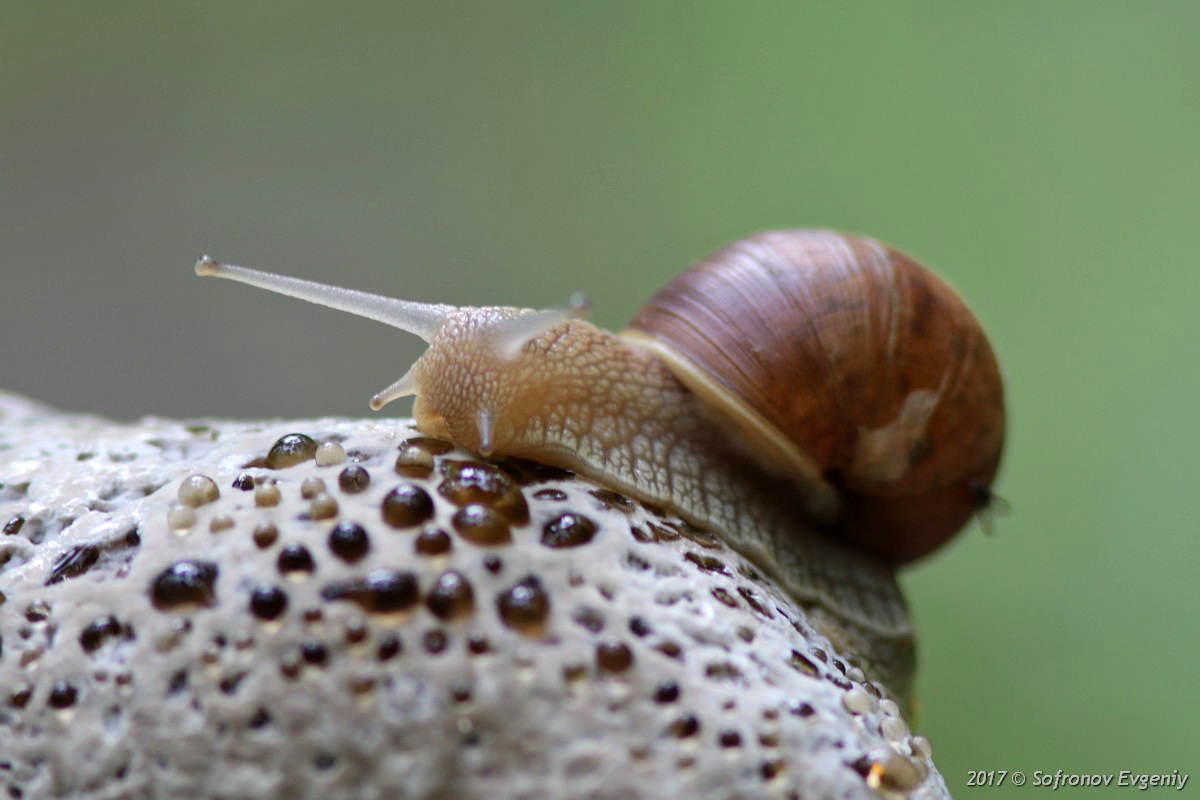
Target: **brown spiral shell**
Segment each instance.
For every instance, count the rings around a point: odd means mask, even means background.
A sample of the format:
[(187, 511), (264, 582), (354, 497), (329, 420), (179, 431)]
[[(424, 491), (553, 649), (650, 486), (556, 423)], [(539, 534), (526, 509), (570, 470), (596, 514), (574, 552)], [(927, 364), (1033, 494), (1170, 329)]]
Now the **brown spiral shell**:
[(828, 231), (794, 230), (763, 233), (734, 243), (688, 269), (650, 299), (630, 323), (633, 337), (651, 339), (683, 382), (695, 390), (697, 380), (712, 381), (715, 409), (740, 426), (745, 417), (735, 409), (744, 405), (782, 444), (767, 444), (790, 454), (770, 461), (805, 464), (803, 481), (825, 481), (837, 491), (838, 507), (821, 520), (837, 536), (896, 564), (922, 557), (951, 537), (987, 502), (1000, 459), (1005, 427), (1003, 388), (997, 363), (980, 324), (948, 285), (908, 257), (872, 239)]

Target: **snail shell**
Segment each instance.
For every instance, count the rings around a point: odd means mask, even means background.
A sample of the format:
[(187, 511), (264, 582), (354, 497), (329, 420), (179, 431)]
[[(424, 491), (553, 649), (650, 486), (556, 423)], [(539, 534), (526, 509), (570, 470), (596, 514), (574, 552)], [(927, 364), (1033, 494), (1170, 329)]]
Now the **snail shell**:
[(979, 323), (948, 284), (904, 255), (874, 240), (827, 231), (796, 230), (764, 233), (734, 243), (688, 269), (656, 294), (635, 316), (626, 335), (652, 349), (684, 384), (747, 436), (773, 467), (807, 486), (830, 486), (833, 491), (809, 488), (811, 517), (843, 538), (893, 563), (925, 556), (963, 527), (986, 500), (1000, 461), (1005, 421), (1002, 384), (997, 362)]

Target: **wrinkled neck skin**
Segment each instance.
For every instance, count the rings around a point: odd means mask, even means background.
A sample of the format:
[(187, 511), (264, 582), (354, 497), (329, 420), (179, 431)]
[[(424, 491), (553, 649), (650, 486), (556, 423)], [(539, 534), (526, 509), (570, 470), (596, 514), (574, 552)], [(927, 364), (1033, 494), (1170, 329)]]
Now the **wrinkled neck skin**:
[[(529, 311), (499, 308), (464, 310), (451, 316), (415, 366), (418, 398), (414, 410), (420, 430), (480, 454), (524, 457), (576, 471), (643, 500), (668, 507), (693, 524), (715, 531), (730, 545), (773, 575), (798, 601), (825, 608), (833, 619), (849, 624), (874, 643), (855, 642), (865, 661), (902, 661), (880, 666), (883, 681), (902, 694), (910, 679), (904, 657), (877, 656), (881, 652), (905, 651), (912, 633), (892, 569), (810, 530), (796, 486), (764, 474), (733, 442), (725, 427), (652, 354), (582, 320), (565, 321), (534, 336), (509, 357), (503, 357), (505, 331)], [(847, 640), (844, 633), (825, 631), (833, 639)]]

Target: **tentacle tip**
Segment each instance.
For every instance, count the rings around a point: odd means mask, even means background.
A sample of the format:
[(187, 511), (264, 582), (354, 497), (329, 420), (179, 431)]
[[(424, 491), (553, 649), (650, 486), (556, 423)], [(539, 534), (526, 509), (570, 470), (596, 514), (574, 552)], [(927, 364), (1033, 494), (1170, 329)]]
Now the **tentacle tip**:
[(216, 275), (219, 271), (220, 263), (208, 255), (203, 255), (197, 261), (194, 268), (196, 275), (203, 277)]
[(374, 411), (378, 411), (382, 409), (386, 403), (386, 401), (381, 394), (377, 394), (370, 399), (369, 404), (370, 408)]

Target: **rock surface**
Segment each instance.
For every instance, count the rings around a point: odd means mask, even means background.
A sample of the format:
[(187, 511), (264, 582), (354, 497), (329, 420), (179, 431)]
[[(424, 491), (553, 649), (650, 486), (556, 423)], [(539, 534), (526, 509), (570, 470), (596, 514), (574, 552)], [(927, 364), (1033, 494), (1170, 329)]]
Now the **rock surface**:
[(922, 738), (911, 736), (898, 708), (816, 629), (809, 617), (742, 558), (709, 535), (575, 476), (524, 462), (481, 462), (391, 419), (187, 423), (149, 418), (131, 426), (57, 412), (0, 392), (0, 784), (11, 798), (541, 798), (789, 798), (948, 797)]

